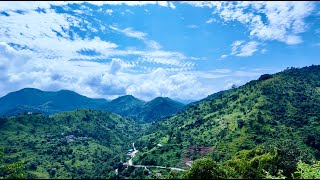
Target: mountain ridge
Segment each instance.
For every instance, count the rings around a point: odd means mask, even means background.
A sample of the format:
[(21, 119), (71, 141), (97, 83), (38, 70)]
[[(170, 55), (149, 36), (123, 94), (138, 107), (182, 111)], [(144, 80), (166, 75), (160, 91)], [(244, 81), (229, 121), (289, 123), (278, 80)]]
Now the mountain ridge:
[[(156, 122), (150, 127), (143, 137), (142, 137), (135, 143), (143, 149), (135, 160), (135, 163), (157, 165), (161, 165), (166, 161), (168, 166), (188, 167), (185, 165), (186, 159), (190, 161), (207, 155), (212, 157), (215, 161), (224, 161), (229, 160), (242, 150), (249, 150), (259, 145), (264, 144), (279, 142), (286, 140), (293, 142), (301, 152), (305, 151), (310, 153), (313, 158), (320, 160), (320, 147), (318, 143), (320, 135), (320, 65), (312, 65), (312, 66), (300, 68), (289, 68), (283, 71), (273, 74), (265, 74), (260, 76), (257, 80), (253, 80), (240, 87), (219, 94), (215, 97), (210, 95), (208, 100), (204, 100), (199, 103), (189, 106), (182, 112)], [(161, 147), (156, 145), (161, 143)]]
[[(158, 119), (175, 113), (185, 105), (166, 97), (157, 97), (147, 102), (139, 99), (131, 95), (127, 95), (121, 96), (110, 101), (102, 98), (90, 98), (73, 91), (64, 89), (57, 91), (44, 91), (34, 88), (24, 88), (17, 91), (11, 92), (0, 98), (0, 102), (1, 106), (0, 110), (0, 114), (5, 115), (14, 115), (29, 112), (35, 112), (47, 114), (52, 114), (66, 111), (75, 110), (81, 108), (86, 108), (98, 110), (103, 110), (109, 112), (113, 112), (124, 116), (133, 118), (142, 122), (149, 122), (153, 119)], [(155, 103), (153, 108), (153, 102), (157, 102), (159, 101), (164, 103)], [(174, 108), (169, 111), (168, 108)], [(157, 113), (151, 112), (152, 111), (157, 111)], [(163, 111), (161, 111), (162, 107)]]

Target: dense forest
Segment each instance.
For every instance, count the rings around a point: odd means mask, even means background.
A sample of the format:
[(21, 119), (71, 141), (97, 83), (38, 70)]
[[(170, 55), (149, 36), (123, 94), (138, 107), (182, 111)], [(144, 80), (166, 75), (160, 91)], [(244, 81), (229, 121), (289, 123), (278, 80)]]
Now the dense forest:
[[(120, 161), (124, 161), (125, 153), (136, 136), (141, 136), (141, 126), (131, 119), (127, 119), (113, 113), (109, 113), (84, 109), (56, 114), (50, 116), (39, 114), (27, 114), (14, 117), (4, 118), (0, 118), (0, 130), (1, 136), (0, 143), (3, 152), (2, 163), (9, 165), (19, 164), (23, 163), (24, 169), (24, 178), (113, 178), (115, 169)], [(6, 174), (2, 168), (1, 175), (5, 177), (10, 175), (10, 173)], [(15, 174), (11, 176), (16, 176), (19, 174)]]
[(146, 134), (137, 141), (137, 145), (141, 147), (141, 153), (134, 159), (137, 164), (148, 164), (157, 165), (164, 164), (168, 166), (188, 168), (186, 162), (193, 161), (202, 157), (208, 157), (225, 169), (230, 166), (228, 174), (222, 177), (237, 178), (265, 178), (268, 172), (270, 176), (276, 176), (280, 173), (290, 179), (296, 170), (299, 162), (303, 163), (312, 164), (314, 160), (320, 160), (320, 125), (320, 66), (313, 66), (303, 68), (289, 68), (281, 72), (271, 75), (267, 74), (263, 75), (257, 80), (252, 81), (242, 86), (217, 95), (211, 98), (189, 106), (186, 110), (166, 119), (153, 123)]
[[(143, 178), (188, 178), (192, 179), (225, 178), (320, 178), (320, 66), (313, 66), (302, 68), (289, 68), (279, 73), (262, 75), (259, 79), (251, 81), (242, 86), (211, 95), (204, 99), (188, 105), (185, 109), (173, 115), (146, 124), (142, 124), (129, 117), (122, 117), (116, 114), (97, 110), (82, 109), (50, 115), (38, 114), (25, 114), (0, 118), (0, 127), (2, 152), (0, 156), (2, 162), (0, 176), (4, 178)], [(133, 159), (133, 164), (148, 165), (154, 165), (181, 168), (187, 171), (166, 170), (137, 168), (130, 166), (124, 169), (123, 164), (126, 160), (126, 153), (133, 141), (139, 151)]]

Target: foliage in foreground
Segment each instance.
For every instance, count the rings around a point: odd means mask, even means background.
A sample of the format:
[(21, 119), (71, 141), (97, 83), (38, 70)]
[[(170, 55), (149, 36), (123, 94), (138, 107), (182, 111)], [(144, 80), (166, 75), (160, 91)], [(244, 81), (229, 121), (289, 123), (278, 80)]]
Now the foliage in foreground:
[(25, 175), (24, 162), (20, 161), (15, 163), (9, 164), (4, 164), (3, 159), (5, 156), (4, 152), (3, 154), (3, 149), (1, 146), (0, 151), (0, 179), (24, 179), (25, 177)]
[(19, 161), (24, 161), (24, 176), (31, 179), (38, 178), (114, 178), (117, 165), (120, 161), (125, 161), (125, 153), (130, 148), (134, 138), (139, 135), (141, 127), (133, 121), (115, 114), (105, 112), (82, 109), (74, 111), (55, 114), (50, 116), (38, 114), (24, 115), (6, 118), (0, 118), (0, 146), (4, 147), (3, 167), (3, 171), (12, 173), (6, 174), (4, 177), (15, 172), (20, 169)]
[[(282, 162), (277, 161), (286, 156), (279, 154), (279, 150), (273, 147), (273, 148), (263, 146), (259, 146), (251, 150), (242, 150), (234, 157), (232, 159), (225, 162), (217, 162), (210, 158), (209, 157), (197, 159), (194, 163), (193, 166), (184, 173), (184, 178), (189, 179), (224, 179), (228, 178), (237, 179), (284, 179), (290, 178), (301, 179), (316, 179), (320, 178), (320, 161), (313, 161), (312, 164), (308, 164), (300, 160), (296, 163), (294, 162), (290, 162), (296, 167), (293, 171), (290, 167), (285, 167), (281, 166)], [(288, 172), (288, 168), (292, 171), (286, 176), (283, 174), (284, 170)]]

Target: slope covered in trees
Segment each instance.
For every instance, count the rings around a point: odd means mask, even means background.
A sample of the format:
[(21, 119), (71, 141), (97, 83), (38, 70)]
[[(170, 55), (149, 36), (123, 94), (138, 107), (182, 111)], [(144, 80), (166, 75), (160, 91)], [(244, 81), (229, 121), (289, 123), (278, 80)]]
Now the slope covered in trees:
[[(132, 119), (127, 119), (115, 114), (85, 109), (51, 115), (29, 114), (3, 118), (0, 119), (0, 146), (4, 147), (3, 167), (15, 167), (18, 172), (9, 174), (6, 169), (0, 168), (0, 177), (20, 177), (21, 173), (20, 159), (25, 166), (25, 178), (116, 178), (115, 169), (122, 166), (119, 161), (125, 161), (125, 152), (130, 148), (133, 141), (139, 152), (132, 162), (136, 164), (168, 166), (189, 169), (185, 173), (179, 172), (166, 172), (166, 177), (175, 178), (313, 178), (319, 178), (320, 142), (320, 66), (312, 66), (303, 68), (291, 68), (272, 75), (267, 74), (240, 87), (216, 94), (191, 105), (172, 116), (142, 126)], [(149, 103), (139, 101), (130, 96), (123, 99), (132, 99), (131, 103), (118, 101), (132, 107), (147, 107), (151, 109), (171, 100), (159, 98)], [(117, 173), (124, 177), (150, 177), (146, 171), (132, 167)], [(158, 118), (153, 114), (149, 114), (151, 118)]]
[(11, 164), (23, 162), (24, 166), (25, 178), (112, 178), (115, 176), (114, 171), (120, 161), (125, 161), (125, 153), (133, 141), (141, 132), (141, 128), (135, 121), (121, 117), (117, 114), (83, 109), (61, 113), (48, 116), (39, 114), (26, 115), (22, 115), (0, 119), (0, 146), (4, 148), (5, 157), (2, 162), (5, 164)]
[(171, 115), (182, 109), (184, 105), (176, 101), (166, 98), (159, 97), (147, 102), (138, 99), (131, 95), (127, 95), (119, 97), (111, 101), (108, 101), (104, 99), (97, 99), (89, 98), (68, 90), (62, 90), (55, 92), (42, 91), (38, 89), (29, 88), (25, 88), (18, 91), (10, 93), (5, 96), (0, 98), (0, 115), (13, 115), (22, 114), (28, 112), (36, 112), (46, 114), (52, 114), (60, 112), (69, 111), (81, 108), (87, 108), (95, 110), (103, 110), (109, 112), (113, 112), (126, 117), (129, 117), (142, 122), (147, 122), (154, 121), (160, 118)]
[(7, 115), (15, 115), (20, 113), (31, 112), (37, 112), (47, 114), (51, 114), (59, 112), (74, 110), (80, 108), (104, 109), (107, 104), (107, 100), (103, 99), (94, 99), (83, 96), (72, 91), (66, 90), (62, 90), (55, 92), (46, 91), (42, 91), (38, 89), (30, 88), (25, 88), (15, 92), (12, 92), (5, 96), (0, 98), (0, 103), (1, 105), (0, 110), (0, 114)]
[[(283, 166), (279, 166), (283, 169), (286, 176), (290, 176), (299, 160), (308, 161), (315, 159), (320, 159), (320, 141), (320, 66), (313, 66), (301, 68), (291, 68), (272, 75), (263, 75), (257, 80), (252, 81), (238, 88), (230, 90), (214, 98), (190, 106), (186, 110), (166, 119), (154, 123), (147, 134), (141, 138), (137, 143), (143, 153), (140, 153), (135, 160), (136, 163), (156, 164), (161, 165), (166, 162), (168, 166), (188, 167), (185, 162), (207, 156), (218, 162), (224, 162), (232, 160), (239, 152), (253, 149), (260, 145), (270, 144), (267, 147), (274, 147), (277, 149), (285, 149), (285, 153), (290, 154), (290, 149), (296, 149), (292, 154), (292, 159), (286, 161), (295, 167), (287, 166), (285, 170)], [(281, 142), (290, 142), (280, 148)], [(290, 143), (294, 144), (290, 148)], [(274, 152), (270, 150), (266, 152)]]
[(143, 106), (138, 107), (136, 110), (137, 118), (142, 120), (144, 122), (151, 122), (156, 120), (167, 116), (172, 115), (181, 110), (184, 106), (183, 104), (166, 97), (167, 98), (160, 97), (158, 97), (148, 102)]

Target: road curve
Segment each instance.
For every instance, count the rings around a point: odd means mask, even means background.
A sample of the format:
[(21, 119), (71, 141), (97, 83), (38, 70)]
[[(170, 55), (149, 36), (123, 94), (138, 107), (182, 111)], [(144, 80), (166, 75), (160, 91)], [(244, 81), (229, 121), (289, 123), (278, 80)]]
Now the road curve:
[(184, 169), (172, 167), (157, 166), (147, 165), (130, 165), (137, 168), (146, 168), (144, 167), (151, 168), (156, 168), (167, 169), (174, 170), (183, 171), (187, 171)]
[(133, 159), (138, 151), (135, 147), (133, 142), (132, 144), (133, 150), (134, 150), (131, 154), (131, 159), (129, 159), (127, 163), (129, 167), (130, 166), (131, 166), (139, 168), (156, 168), (167, 169), (181, 171), (187, 171), (184, 169), (173, 167), (158, 166), (144, 165), (133, 165), (132, 159)]

